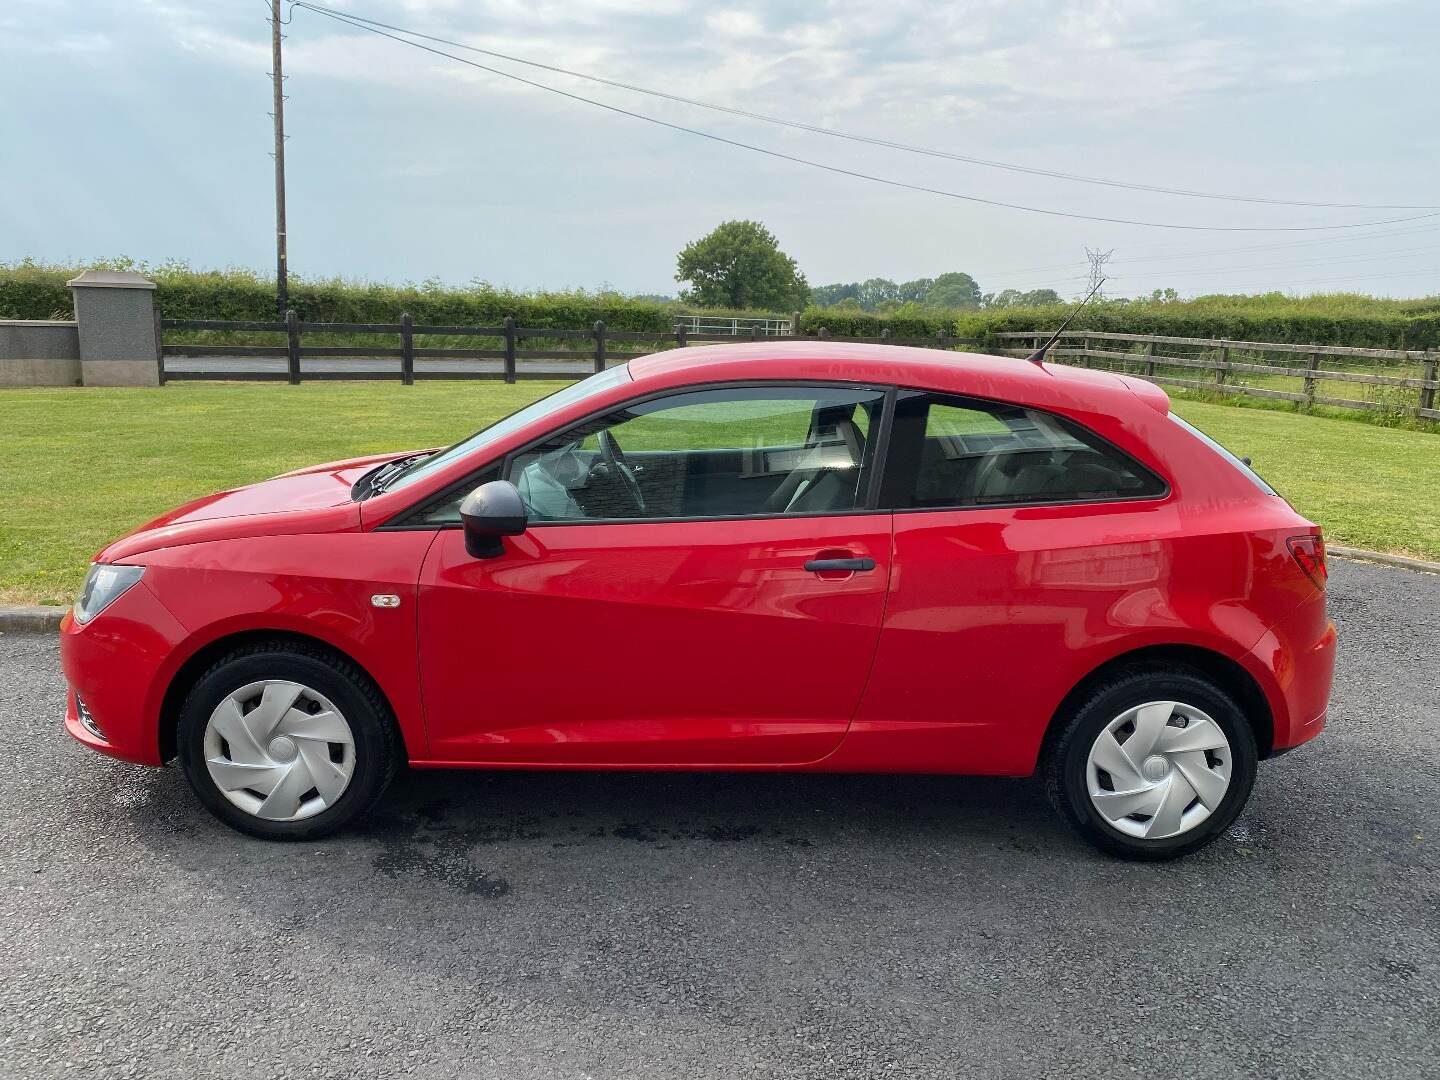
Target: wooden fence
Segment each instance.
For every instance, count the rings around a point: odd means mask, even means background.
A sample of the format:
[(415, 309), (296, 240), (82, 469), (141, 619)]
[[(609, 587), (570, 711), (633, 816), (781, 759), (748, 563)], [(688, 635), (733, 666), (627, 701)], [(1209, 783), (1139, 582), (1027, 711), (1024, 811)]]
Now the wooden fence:
[[(405, 385), (426, 379), (540, 379), (572, 378), (666, 348), (691, 344), (773, 339), (757, 322), (742, 333), (693, 333), (684, 321), (668, 332), (615, 332), (599, 321), (586, 329), (517, 326), (510, 316), (499, 326), (416, 325), (407, 314), (394, 323), (303, 323), (292, 310), (283, 322), (160, 319), (162, 339), (165, 331), (285, 335), (285, 345), (166, 343), (160, 349), (161, 380), (366, 380), (396, 378)], [(1439, 421), (1440, 353), (1068, 330), (1046, 356), (1054, 362), (1121, 371), (1159, 384), (1342, 408), (1391, 411)], [(992, 333), (986, 343), (941, 333), (926, 338), (844, 337), (844, 341), (925, 346), (942, 349), (968, 347), (1019, 356), (1028, 355), (1050, 335), (1047, 331)], [(305, 343), (305, 338), (336, 335), (358, 335), (394, 338), (394, 344), (366, 346)], [(1366, 396), (1343, 396), (1330, 388), (1337, 384), (1362, 387)], [(455, 347), (454, 338), (491, 339), (486, 347)], [(428, 338), (452, 339), (444, 346), (416, 345)], [(823, 327), (809, 341), (832, 336)], [(326, 362), (319, 367), (304, 365), (306, 359)], [(399, 361), (377, 367), (373, 360)]]
[[(286, 345), (244, 345), (199, 343), (161, 344), (161, 380), (265, 380), (298, 383), (303, 380), (368, 380), (397, 377), (407, 386), (419, 379), (489, 378), (513, 382), (522, 378), (547, 378), (602, 370), (607, 366), (653, 350), (626, 348), (638, 344), (686, 344), (692, 341), (736, 340), (736, 335), (694, 335), (681, 328), (671, 333), (611, 331), (601, 321), (586, 329), (523, 328), (508, 316), (500, 326), (474, 326), (415, 324), (407, 313), (395, 323), (302, 322), (292, 310), (283, 322), (161, 319), (161, 331), (205, 331), (231, 334), (285, 333)], [(395, 345), (371, 346), (305, 344), (306, 335), (385, 335), (396, 339)], [(284, 366), (177, 369), (174, 359), (193, 360), (285, 360)], [(415, 342), (428, 337), (498, 338), (499, 348), (427, 347)], [(378, 359), (399, 360), (396, 369), (360, 364), (327, 370), (304, 370), (304, 359), (355, 361)], [(584, 348), (523, 348), (525, 341), (585, 341)], [(446, 364), (416, 371), (416, 359), (428, 361), (492, 361), (486, 366)], [(570, 368), (527, 366), (532, 361), (570, 361)], [(746, 336), (759, 340), (758, 327)]]
[[(518, 327), (510, 316), (499, 326), (416, 325), (407, 313), (395, 323), (302, 322), (292, 310), (283, 322), (160, 319), (160, 382), (184, 380), (251, 380), (300, 382), (304, 380), (367, 380), (397, 378), (405, 385), (428, 379), (552, 379), (578, 376), (666, 348), (696, 344), (774, 339), (777, 335), (757, 320), (736, 332), (693, 333), (683, 320), (670, 332), (615, 332), (599, 321), (587, 329)], [(224, 333), (228, 335), (285, 334), (285, 345), (222, 344), (165, 342), (165, 331)], [(980, 343), (942, 333), (930, 338), (845, 338), (849, 341), (918, 345), (945, 349)], [(306, 344), (306, 336), (371, 335), (396, 338), (395, 345), (371, 346)], [(428, 337), (497, 339), (498, 348), (426, 347), (415, 342)], [(305, 366), (306, 359), (328, 361), (327, 367)], [(375, 366), (374, 360), (398, 360), (398, 365)], [(538, 340), (546, 347), (523, 348), (525, 342)], [(811, 340), (829, 337), (823, 329)], [(416, 369), (416, 360), (427, 362), (425, 369)], [(556, 349), (558, 342), (574, 344)]]
[[(1440, 389), (1440, 352), (1372, 349), (1337, 346), (1258, 342), (1074, 330), (1065, 332), (1046, 357), (1061, 363), (1120, 371), (1157, 383), (1226, 394), (1236, 394), (1341, 408), (1399, 412), (1440, 421), (1436, 392)], [(999, 349), (1006, 355), (1028, 355), (1050, 336), (1047, 332), (992, 333), (991, 338), (1024, 342), (1022, 346)], [(1326, 383), (1368, 388), (1366, 397), (1338, 396)]]

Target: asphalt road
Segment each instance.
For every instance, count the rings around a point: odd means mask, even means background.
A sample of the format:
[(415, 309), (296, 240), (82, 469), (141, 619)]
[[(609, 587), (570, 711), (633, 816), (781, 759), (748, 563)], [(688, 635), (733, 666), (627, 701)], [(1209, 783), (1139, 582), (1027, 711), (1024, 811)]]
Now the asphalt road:
[(625, 1078), (744, 1077), (1420, 1077), (1440, 1070), (1440, 577), (1337, 562), (1331, 589), (1343, 655), (1329, 731), (1315, 744), (1263, 766), (1251, 806), (1226, 839), (1182, 863), (1156, 867), (1109, 861), (1068, 836), (1031, 782), (908, 777), (448, 774), (403, 776), (367, 829), (317, 846), (271, 846), (227, 831), (198, 809), (175, 770), (151, 771), (101, 759), (70, 743), (59, 725), (62, 693), (54, 644), (39, 637), (0, 637), (0, 1076)]

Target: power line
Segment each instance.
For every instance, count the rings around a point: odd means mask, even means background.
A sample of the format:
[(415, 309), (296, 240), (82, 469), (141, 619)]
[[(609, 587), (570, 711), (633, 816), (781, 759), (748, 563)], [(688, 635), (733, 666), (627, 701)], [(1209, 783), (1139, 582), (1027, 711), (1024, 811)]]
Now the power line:
[[(1323, 267), (1345, 268), (1355, 263), (1370, 262), (1395, 258), (1415, 258), (1425, 254), (1432, 254), (1440, 249), (1434, 246), (1426, 246), (1397, 252), (1358, 257), (1346, 260), (1327, 260), (1272, 264), (1260, 264), (1223, 268), (1214, 268), (1192, 271), (1170, 271), (1124, 272), (1124, 263), (1120, 273), (1106, 273), (1109, 281), (1133, 281), (1145, 278), (1153, 280), (1164, 278), (1185, 282), (1194, 277), (1240, 274), (1251, 271), (1269, 271)], [(1005, 285), (1021, 291), (1069, 283), (1088, 283), (1093, 281), (1093, 269), (1090, 275), (1076, 275), (1059, 278), (1035, 279), (1025, 285)], [(1004, 281), (1004, 274), (995, 276)], [(1372, 277), (1362, 270), (1361, 274)]]
[(1399, 218), (1331, 225), (1287, 226), (1205, 226), (1157, 222), (1082, 214), (999, 201), (879, 176), (799, 157), (642, 114), (528, 79), (510, 72), (488, 66), (351, 19), (336, 12), (296, 0), (296, 5), (359, 29), (559, 96), (669, 129), (774, 158), (836, 174), (892, 187), (980, 204), (1055, 217), (1143, 227), (1198, 232), (1310, 232), (1372, 227), (1440, 217), (1440, 210)]
[[(1342, 244), (1394, 237), (1410, 237), (1417, 233), (1440, 229), (1440, 223), (1379, 232), (1333, 237), (1325, 237), (1224, 249), (1215, 249), (1148, 256), (1125, 256), (1125, 264), (1161, 262), (1232, 255), (1331, 244)], [(1072, 269), (1076, 264), (1074, 259), (1061, 263), (1015, 268), (1002, 268), (991, 273), (1017, 275), (1041, 274), (1047, 271)]]
[(1315, 284), (1351, 281), (1414, 277), (1419, 276), (1435, 276), (1440, 280), (1440, 267), (1382, 274), (1371, 274), (1345, 275), (1286, 282), (1261, 281), (1248, 285), (1242, 284), (1238, 287), (1269, 287), (1274, 288), (1289, 287), (1294, 285)]
[(367, 29), (377, 27), (486, 56), (656, 98), (829, 137), (984, 167), (1087, 184), (1193, 198), (1259, 204), (1316, 208), (1402, 210), (1440, 210), (1437, 204), (1384, 204), (1308, 201), (1206, 192), (1089, 176), (964, 155), (830, 128), (688, 97), (560, 67), (427, 34), (303, 0), (297, 0), (291, 5), (332, 17), (342, 17)]
[(1340, 260), (1319, 260), (1294, 263), (1268, 264), (1261, 264), (1223, 268), (1210, 268), (1198, 270), (1180, 271), (1167, 270), (1161, 271), (1151, 271), (1152, 274), (1172, 275), (1183, 279), (1195, 276), (1209, 276), (1255, 270), (1261, 271), (1323, 266), (1347, 266), (1357, 263), (1371, 262), (1396, 258), (1413, 258), (1420, 254), (1430, 254), (1440, 249), (1435, 246), (1427, 246), (1387, 253), (1356, 257)]
[[(1362, 273), (1284, 282), (1276, 282), (1270, 279), (1259, 279), (1253, 282), (1225, 283), (1236, 288), (1284, 288), (1296, 285), (1348, 282), (1435, 275), (1440, 279), (1440, 268), (1432, 268), (1379, 274)], [(1052, 280), (1047, 286), (1070, 284), (1082, 285), (1088, 280), (1086, 274), (1069, 278)], [(1137, 282), (1147, 275), (1108, 275), (1107, 282), (1124, 281)], [(1018, 287), (1016, 291), (1032, 291)]]

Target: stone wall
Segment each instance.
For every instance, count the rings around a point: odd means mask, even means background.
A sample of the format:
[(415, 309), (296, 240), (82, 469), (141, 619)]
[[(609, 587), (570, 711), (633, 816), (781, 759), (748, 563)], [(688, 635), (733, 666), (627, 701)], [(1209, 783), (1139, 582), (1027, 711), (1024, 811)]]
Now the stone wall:
[(67, 283), (74, 295), (75, 321), (0, 320), (0, 387), (99, 385), (159, 385), (159, 325), (153, 301), (155, 284), (135, 273), (88, 270)]
[(81, 372), (78, 324), (74, 321), (0, 320), (0, 387), (29, 386), (72, 386), (81, 384)]

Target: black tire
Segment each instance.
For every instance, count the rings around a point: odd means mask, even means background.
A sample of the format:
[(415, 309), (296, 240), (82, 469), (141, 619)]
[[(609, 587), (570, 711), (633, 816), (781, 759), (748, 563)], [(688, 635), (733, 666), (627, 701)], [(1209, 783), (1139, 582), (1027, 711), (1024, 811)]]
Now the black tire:
[[(179, 717), (178, 748), (183, 772), (199, 799), (216, 817), (237, 830), (262, 839), (284, 841), (313, 840), (336, 832), (371, 810), (392, 779), (402, 757), (392, 712), (374, 682), (355, 664), (320, 647), (294, 641), (278, 640), (243, 646), (221, 658), (196, 681), (184, 701)], [(205, 762), (204, 740), (208, 719), (224, 698), (247, 684), (268, 679), (281, 679), (300, 683), (321, 693), (342, 712), (354, 739), (354, 767), (348, 784), (334, 804), (307, 818), (290, 821), (262, 819), (233, 804), (216, 785)]]
[[(1186, 668), (1136, 669), (1120, 672), (1089, 689), (1079, 701), (1057, 718), (1057, 728), (1039, 771), (1050, 801), (1065, 820), (1089, 843), (1108, 853), (1132, 860), (1157, 861), (1180, 857), (1203, 848), (1222, 834), (1234, 821), (1250, 797), (1256, 773), (1257, 751), (1252, 727), (1231, 696), (1200, 671)], [(1198, 708), (1218, 724), (1231, 744), (1230, 785), (1210, 816), (1190, 830), (1168, 838), (1151, 840), (1130, 835), (1113, 826), (1095, 807), (1090, 798), (1086, 767), (1090, 751), (1101, 731), (1128, 709), (1154, 701), (1175, 701)]]

